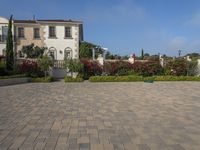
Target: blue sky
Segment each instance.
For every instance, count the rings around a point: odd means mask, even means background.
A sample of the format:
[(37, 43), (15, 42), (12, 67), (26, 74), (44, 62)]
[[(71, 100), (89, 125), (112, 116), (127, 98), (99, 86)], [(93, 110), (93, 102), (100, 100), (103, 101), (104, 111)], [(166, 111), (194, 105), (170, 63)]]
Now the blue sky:
[(160, 53), (174, 56), (178, 55), (178, 50), (181, 49), (183, 54), (191, 52), (196, 52), (200, 53), (200, 0), (16, 0), (0, 0), (0, 16), (8, 17), (13, 13), (15, 19), (31, 19), (35, 14), (37, 19), (69, 19), (82, 20), (84, 23), (84, 37), (85, 41), (93, 42), (109, 49), (112, 53), (124, 55), (129, 55), (133, 53), (140, 55), (141, 49), (143, 48), (145, 52), (152, 54), (156, 54)]

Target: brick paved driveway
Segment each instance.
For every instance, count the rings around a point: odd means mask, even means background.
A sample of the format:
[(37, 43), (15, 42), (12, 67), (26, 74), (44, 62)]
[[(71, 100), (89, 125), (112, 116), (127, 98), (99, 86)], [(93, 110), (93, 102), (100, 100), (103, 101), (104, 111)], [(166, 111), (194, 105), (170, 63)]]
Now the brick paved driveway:
[(33, 149), (45, 149), (49, 150), (54, 149), (59, 150), (72, 149), (88, 150), (86, 149), (97, 150), (167, 150), (200, 150), (200, 83), (196, 82), (158, 82), (153, 84), (145, 83), (78, 83), (66, 84), (63, 82), (54, 82), (56, 83), (44, 84), (33, 83), (13, 86), (0, 87), (0, 150), (9, 149), (22, 149), (26, 150)]

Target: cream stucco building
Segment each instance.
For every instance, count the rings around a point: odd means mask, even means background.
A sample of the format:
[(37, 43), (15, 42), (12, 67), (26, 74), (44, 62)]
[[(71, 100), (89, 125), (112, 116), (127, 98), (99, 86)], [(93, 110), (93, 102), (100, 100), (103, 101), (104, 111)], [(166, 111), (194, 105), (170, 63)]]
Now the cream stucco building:
[[(33, 43), (36, 46), (42, 47), (46, 47), (49, 53), (53, 58), (54, 56), (54, 60), (63, 60), (67, 57), (72, 58), (79, 58), (79, 44), (83, 39), (83, 30), (82, 23), (81, 21), (65, 20), (13, 20), (13, 30), (14, 44), (14, 48), (17, 58), (19, 58), (24, 57), (24, 56), (21, 51), (22, 47)], [(0, 18), (0, 55), (3, 55), (4, 51), (5, 51), (7, 31), (8, 21), (8, 19), (1, 17)]]
[(8, 27), (8, 22), (9, 20), (3, 17), (0, 17), (0, 55), (5, 55), (6, 42)]

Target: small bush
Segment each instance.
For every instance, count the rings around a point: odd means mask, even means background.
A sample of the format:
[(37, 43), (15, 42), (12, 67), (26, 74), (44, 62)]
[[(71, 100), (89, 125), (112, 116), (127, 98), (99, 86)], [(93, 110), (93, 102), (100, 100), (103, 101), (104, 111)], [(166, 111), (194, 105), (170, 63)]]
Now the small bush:
[(83, 82), (83, 78), (77, 77), (78, 78), (74, 78), (67, 76), (66, 76), (64, 80), (66, 81), (64, 82)]
[(45, 75), (46, 78), (47, 75), (47, 71), (48, 71), (50, 66), (53, 66), (53, 61), (48, 55), (44, 55), (38, 59), (38, 64), (42, 71), (44, 71)]
[(32, 78), (31, 82), (32, 81), (33, 82), (37, 82), (48, 83), (54, 81), (54, 78), (49, 76), (50, 77), (44, 77)]
[(79, 59), (66, 59), (65, 62), (65, 67), (67, 70), (68, 68), (72, 75), (73, 71), (75, 73), (82, 74), (83, 72), (83, 65), (80, 61)]
[(44, 76), (44, 72), (42, 71), (41, 70), (37, 62), (35, 61), (28, 60), (24, 60), (19, 66), (19, 72), (28, 75), (26, 76), (35, 77), (42, 77)]

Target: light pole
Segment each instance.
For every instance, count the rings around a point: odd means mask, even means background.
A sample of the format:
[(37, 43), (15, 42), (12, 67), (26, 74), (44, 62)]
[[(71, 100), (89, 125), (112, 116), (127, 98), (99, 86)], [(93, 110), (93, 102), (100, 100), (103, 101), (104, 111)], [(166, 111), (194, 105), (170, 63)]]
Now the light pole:
[(178, 55), (180, 58), (182, 50), (178, 50)]

